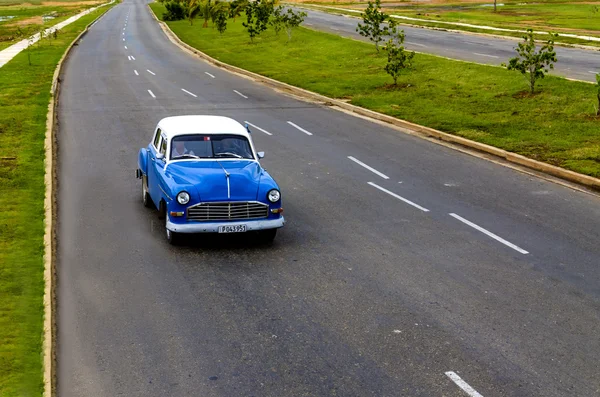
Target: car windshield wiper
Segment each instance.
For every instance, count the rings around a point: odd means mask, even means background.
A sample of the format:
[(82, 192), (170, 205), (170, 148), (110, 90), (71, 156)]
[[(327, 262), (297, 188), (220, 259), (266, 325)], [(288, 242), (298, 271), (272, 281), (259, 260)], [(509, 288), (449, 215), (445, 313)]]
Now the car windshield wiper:
[(182, 155), (176, 156), (172, 158), (172, 160), (176, 159), (187, 158), (193, 158), (198, 159), (201, 157), (194, 155), (188, 154), (184, 154)]
[(224, 157), (226, 156), (233, 157), (237, 158), (242, 159), (243, 157), (237, 154), (229, 152), (221, 152), (219, 153), (215, 153), (214, 156), (217, 157)]

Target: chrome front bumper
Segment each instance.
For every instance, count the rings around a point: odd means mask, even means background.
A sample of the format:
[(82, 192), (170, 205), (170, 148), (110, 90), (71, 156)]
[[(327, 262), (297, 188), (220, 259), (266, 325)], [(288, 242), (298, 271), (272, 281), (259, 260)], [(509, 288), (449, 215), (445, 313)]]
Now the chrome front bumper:
[(244, 224), (247, 226), (247, 231), (253, 231), (269, 229), (280, 228), (284, 226), (286, 220), (281, 215), (279, 219), (253, 220), (241, 221), (215, 222), (191, 222), (183, 224), (172, 223), (169, 218), (167, 219), (166, 228), (172, 232), (183, 233), (217, 233), (219, 226), (232, 226)]

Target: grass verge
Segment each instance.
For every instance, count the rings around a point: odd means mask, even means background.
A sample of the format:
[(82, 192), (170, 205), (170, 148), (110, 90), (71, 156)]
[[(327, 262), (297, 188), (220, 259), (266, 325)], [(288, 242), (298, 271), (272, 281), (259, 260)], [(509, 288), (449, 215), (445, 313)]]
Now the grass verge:
[[(384, 53), (377, 54), (373, 45), (301, 28), (294, 32), (292, 41), (288, 43), (286, 35), (275, 36), (272, 31), (265, 32), (251, 43), (238, 18), (234, 24), (231, 19), (223, 36), (214, 28), (202, 28), (201, 23), (196, 23), (192, 26), (186, 21), (168, 22), (171, 29), (186, 43), (224, 62), (303, 88), (402, 119), (494, 146), (591, 176), (600, 177), (600, 119), (595, 116), (596, 90), (591, 84), (568, 81), (557, 77), (548, 77), (540, 82), (535, 95), (529, 96), (525, 79), (516, 72), (509, 72), (501, 68), (457, 61), (421, 54), (415, 56), (413, 69), (404, 73), (398, 80), (398, 87), (391, 86), (392, 80), (383, 70), (387, 59)], [(151, 7), (160, 19), (164, 11), (164, 6), (152, 2)]]
[(7, 3), (2, 0), (0, 0), (0, 50), (1, 50), (15, 43), (41, 31), (57, 24), (80, 12), (105, 2), (101, 0), (82, 2), (74, 0), (63, 0), (55, 2), (54, 5), (35, 5), (28, 2), (19, 2), (19, 4)]
[(83, 17), (59, 32), (57, 39), (53, 39), (51, 46), (46, 38), (39, 47), (35, 45), (31, 52), (31, 67), (25, 50), (0, 69), (0, 173), (0, 274), (0, 396), (40, 396), (43, 391), (43, 364), (42, 360), (44, 269), (43, 259), (44, 213), (44, 142), (48, 107), (52, 77), (58, 62), (68, 46), (86, 26), (109, 7), (103, 8)]

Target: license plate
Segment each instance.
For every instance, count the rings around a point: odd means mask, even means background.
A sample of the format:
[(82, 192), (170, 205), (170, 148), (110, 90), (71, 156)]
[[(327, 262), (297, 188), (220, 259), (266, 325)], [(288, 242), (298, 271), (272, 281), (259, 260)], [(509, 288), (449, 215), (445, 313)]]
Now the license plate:
[(226, 226), (219, 226), (218, 231), (218, 233), (233, 233), (246, 232), (247, 230), (247, 226), (245, 225), (228, 225)]

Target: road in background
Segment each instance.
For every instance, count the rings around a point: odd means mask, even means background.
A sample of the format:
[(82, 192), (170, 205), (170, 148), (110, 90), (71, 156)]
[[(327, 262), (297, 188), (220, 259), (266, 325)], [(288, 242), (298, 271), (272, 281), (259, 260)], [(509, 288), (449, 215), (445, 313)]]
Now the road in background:
[[(515, 39), (495, 37), (406, 26), (401, 26), (406, 35), (405, 48), (419, 52), (442, 56), (454, 59), (474, 62), (498, 66), (516, 55), (515, 49), (518, 43)], [(595, 74), (600, 72), (600, 51), (588, 50), (555, 46), (558, 61), (551, 74), (587, 81), (595, 82)], [(303, 26), (351, 38), (369, 42), (367, 38), (360, 36), (356, 31), (357, 24), (362, 20), (357, 18), (343, 15), (333, 14), (322, 11), (303, 9), (308, 14)]]
[[(171, 43), (157, 25), (143, 0), (125, 0), (97, 22), (74, 50), (66, 64), (60, 99), (58, 145), (58, 396), (465, 396), (469, 387), (484, 396), (594, 396), (599, 394), (600, 318), (600, 200), (595, 196), (575, 191), (323, 106), (299, 101), (188, 56)], [(287, 223), (272, 246), (258, 246), (246, 236), (196, 236), (177, 248), (165, 242), (163, 223), (141, 203), (141, 184), (134, 176), (138, 150), (150, 141), (155, 124), (163, 117), (182, 114), (217, 114), (252, 123), (254, 143), (268, 155), (262, 162), (281, 186)]]

